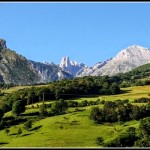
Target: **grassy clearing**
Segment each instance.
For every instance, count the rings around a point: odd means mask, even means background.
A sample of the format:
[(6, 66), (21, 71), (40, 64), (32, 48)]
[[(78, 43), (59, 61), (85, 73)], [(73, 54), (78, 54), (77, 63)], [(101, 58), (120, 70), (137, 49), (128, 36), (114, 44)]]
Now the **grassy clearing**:
[(94, 100), (94, 101), (98, 99), (103, 100), (110, 101), (114, 101), (119, 99), (122, 100), (129, 99), (130, 103), (131, 102), (135, 99), (143, 97), (149, 97), (150, 99), (150, 96), (147, 94), (150, 94), (150, 86), (132, 86), (134, 87), (122, 88), (120, 89), (125, 93), (114, 95), (104, 95), (96, 97), (89, 97), (76, 99), (74, 100), (79, 101), (88, 100), (86, 101)]
[[(89, 114), (91, 106), (86, 106), (88, 107), (80, 108), (80, 111), (76, 112), (72, 108), (71, 113), (63, 115), (51, 117), (46, 118), (36, 122), (34, 124), (31, 131), (28, 131), (24, 130), (23, 125), (11, 126), (9, 136), (4, 133), (4, 130), (0, 131), (0, 133), (1, 137), (0, 142), (6, 144), (0, 144), (1, 147), (98, 147), (95, 142), (95, 141), (98, 136), (102, 136), (103, 137), (105, 142), (115, 137), (126, 129), (130, 126), (138, 127), (138, 121), (133, 121), (127, 122), (124, 124), (120, 125), (117, 123), (106, 123), (98, 125), (93, 123), (94, 122), (89, 119)], [(21, 127), (23, 132), (22, 135), (16, 135), (19, 126)]]
[(121, 100), (125, 99), (129, 99), (131, 101), (138, 98), (145, 97), (150, 97), (150, 96), (147, 95), (150, 93), (150, 86), (133, 86), (135, 87), (122, 88), (121, 91), (122, 89), (125, 93), (126, 91), (126, 93), (115, 95), (101, 97), (104, 98), (106, 100), (114, 100), (121, 99)]
[[(0, 140), (0, 147), (90, 147), (90, 148), (94, 147), (98, 147), (96, 144), (96, 138), (100, 136), (104, 138), (104, 143), (114, 138), (126, 130), (127, 128), (132, 126), (137, 128), (140, 122), (135, 120), (126, 122), (122, 124), (114, 123), (94, 124), (92, 120), (89, 119), (90, 110), (92, 106), (87, 106), (85, 107), (78, 107), (78, 111), (74, 108), (68, 108), (68, 114), (50, 117), (35, 122), (32, 127), (31, 131), (27, 131), (23, 128), (23, 124), (18, 125), (10, 127), (10, 131), (9, 135), (5, 134), (3, 129), (0, 132), (1, 137)], [(128, 99), (131, 101), (136, 98), (147, 97), (150, 92), (150, 86), (139, 86), (135, 87), (123, 88), (121, 89), (128, 92), (121, 94), (117, 95), (93, 97), (76, 99), (74, 100), (80, 102), (86, 100), (90, 101), (91, 100), (97, 100), (98, 98), (101, 100), (107, 100)], [(33, 109), (27, 109), (24, 115), (37, 112), (39, 111), (38, 107)], [(21, 135), (17, 135), (18, 127), (21, 127), (23, 132)], [(4, 117), (12, 116), (11, 112), (7, 112)], [(144, 105), (144, 103), (140, 103), (136, 105)], [(31, 108), (31, 105), (29, 105), (28, 108)], [(98, 106), (103, 107), (103, 104)], [(47, 103), (52, 103), (50, 102), (44, 102)], [(38, 104), (34, 104), (35, 106)]]
[[(0, 91), (3, 92), (7, 94), (7, 93), (11, 93), (19, 90), (21, 89), (28, 88), (30, 88), (34, 86), (15, 86), (17, 87), (12, 87), (8, 89), (4, 89)], [(34, 87), (41, 87), (48, 86), (48, 84), (46, 85), (35, 85)]]

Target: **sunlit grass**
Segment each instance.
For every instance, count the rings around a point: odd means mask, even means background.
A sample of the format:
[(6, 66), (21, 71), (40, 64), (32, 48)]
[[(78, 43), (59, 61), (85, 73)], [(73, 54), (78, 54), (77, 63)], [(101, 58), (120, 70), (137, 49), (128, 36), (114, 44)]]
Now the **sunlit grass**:
[[(91, 120), (89, 118), (90, 111), (92, 107), (96, 106), (103, 107), (103, 104), (94, 105), (83, 107), (78, 107), (78, 109), (69, 107), (67, 114), (56, 116), (48, 117), (44, 119), (34, 122), (31, 131), (27, 131), (23, 128), (23, 124), (13, 126), (9, 127), (10, 131), (9, 135), (6, 135), (2, 129), (0, 132), (0, 146), (3, 147), (90, 147), (90, 148), (94, 147), (98, 147), (96, 144), (96, 138), (100, 136), (104, 138), (104, 142), (107, 142), (112, 139), (116, 137), (127, 129), (127, 128), (132, 126), (138, 128), (140, 122), (135, 120), (126, 122), (121, 124), (117, 123), (112, 123), (96, 124)], [(110, 100), (114, 101), (118, 99), (124, 100), (125, 99), (129, 99), (131, 103), (135, 98), (147, 97), (150, 92), (150, 86), (139, 86), (135, 87), (122, 88), (123, 91), (127, 91), (128, 92), (116, 95), (109, 95), (111, 96), (106, 95), (95, 97), (79, 98), (74, 100), (80, 102), (84, 100), (91, 101), (96, 101), (97, 99), (109, 101)], [(32, 108), (32, 104), (27, 106), (27, 108), (23, 115), (31, 114), (39, 111), (39, 108), (37, 108), (37, 104), (41, 106), (42, 102), (39, 103), (33, 104), (35, 108)], [(16, 135), (19, 126), (21, 127), (23, 132), (22, 135)], [(12, 116), (12, 112), (7, 112), (4, 117), (8, 117)], [(145, 103), (132, 103), (135, 105), (145, 105)], [(47, 104), (54, 102), (50, 100), (45, 102)]]

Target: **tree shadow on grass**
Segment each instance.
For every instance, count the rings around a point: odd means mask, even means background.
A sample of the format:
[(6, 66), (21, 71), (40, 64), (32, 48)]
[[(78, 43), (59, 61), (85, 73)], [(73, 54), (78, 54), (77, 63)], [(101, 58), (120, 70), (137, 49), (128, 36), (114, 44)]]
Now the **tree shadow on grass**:
[(32, 113), (25, 114), (21, 114), (21, 116), (38, 116), (39, 114), (39, 112), (30, 112)]
[(34, 131), (39, 129), (43, 126), (41, 125), (36, 127), (35, 127), (29, 131)]
[(116, 95), (123, 94), (130, 93), (132, 90), (121, 90), (119, 94)]
[(27, 136), (32, 134), (34, 133), (29, 133), (27, 134), (23, 134), (22, 137), (25, 136)]
[(7, 144), (9, 143), (7, 142), (0, 142), (0, 145)]
[(17, 135), (17, 133), (8, 134), (11, 136), (12, 135)]
[(80, 125), (79, 121), (75, 120), (71, 122), (70, 125)]

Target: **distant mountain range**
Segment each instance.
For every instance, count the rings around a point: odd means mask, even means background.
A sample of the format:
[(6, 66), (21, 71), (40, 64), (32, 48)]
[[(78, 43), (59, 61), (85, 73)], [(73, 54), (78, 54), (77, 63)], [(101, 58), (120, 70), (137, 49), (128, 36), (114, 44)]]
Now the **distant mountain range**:
[[(72, 62), (70, 61), (69, 61), (69, 57), (64, 57), (61, 62), (60, 65), (61, 69), (70, 73), (75, 77), (90, 76), (110, 75), (109, 76), (115, 75), (119, 73), (124, 73), (130, 71), (135, 68), (145, 64), (150, 63), (150, 51), (146, 48), (136, 45), (132, 45), (134, 46), (130, 46), (125, 49), (121, 50), (114, 58), (111, 58), (103, 62), (99, 62), (97, 63), (92, 67), (87, 67), (87, 66), (83, 64), (81, 65), (76, 62), (75, 65), (69, 62)], [(77, 70), (76, 68), (77, 66)]]
[(110, 75), (109, 76), (115, 75), (119, 73), (124, 73), (136, 68), (142, 65), (150, 63), (150, 53), (149, 49), (136, 45), (130, 46), (125, 49), (121, 50), (114, 58), (111, 58), (103, 62), (99, 62), (94, 65), (93, 67), (89, 67), (86, 65), (82, 63), (78, 63), (75, 61), (70, 61), (69, 57), (67, 56), (62, 58), (61, 62), (57, 65), (53, 63), (44, 62), (44, 63), (26, 59), (24, 56), (18, 54), (14, 51), (9, 49), (6, 45), (6, 41), (2, 39), (0, 39), (0, 82), (10, 83), (17, 84), (23, 84), (44, 83), (51, 82), (53, 81), (65, 79), (65, 78), (70, 79), (75, 77), (90, 76)]

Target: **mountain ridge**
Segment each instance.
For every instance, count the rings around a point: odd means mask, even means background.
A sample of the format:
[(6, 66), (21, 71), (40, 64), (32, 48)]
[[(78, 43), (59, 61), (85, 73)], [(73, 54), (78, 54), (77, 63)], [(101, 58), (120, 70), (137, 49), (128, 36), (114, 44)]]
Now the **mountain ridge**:
[(137, 45), (133, 45), (126, 48), (122, 50), (114, 57), (109, 59), (102, 62), (97, 63), (91, 67), (89, 67), (83, 63), (78, 63), (77, 61), (73, 61), (67, 56), (61, 58), (60, 64), (57, 65), (52, 62), (51, 63), (45, 62), (38, 62), (31, 60), (29, 60), (23, 56), (8, 48), (7, 49), (6, 41), (2, 39), (0, 39), (0, 82), (19, 84), (27, 84), (42, 83), (46, 83), (64, 79), (71, 79), (76, 77), (91, 76), (95, 76), (108, 75), (110, 76), (115, 75), (119, 73), (124, 73), (130, 71), (135, 68), (145, 64), (150, 63), (150, 50), (144, 47)]

